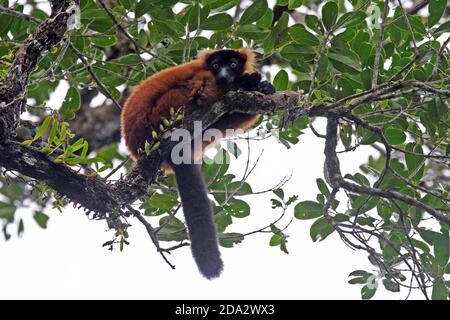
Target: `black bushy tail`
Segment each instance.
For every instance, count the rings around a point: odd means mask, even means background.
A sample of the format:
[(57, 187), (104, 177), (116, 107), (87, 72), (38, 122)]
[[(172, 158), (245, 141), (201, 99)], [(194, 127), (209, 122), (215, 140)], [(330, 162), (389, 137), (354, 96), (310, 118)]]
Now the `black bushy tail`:
[(206, 186), (204, 180), (201, 170), (200, 164), (182, 164), (176, 165), (172, 163), (170, 165), (174, 171), (176, 178), (178, 190), (181, 198), (184, 214), (190, 238), (192, 254), (202, 275), (209, 279), (215, 278), (219, 276), (223, 268), (223, 264), (220, 255), (215, 225), (213, 219), (213, 215), (211, 203), (207, 196)]

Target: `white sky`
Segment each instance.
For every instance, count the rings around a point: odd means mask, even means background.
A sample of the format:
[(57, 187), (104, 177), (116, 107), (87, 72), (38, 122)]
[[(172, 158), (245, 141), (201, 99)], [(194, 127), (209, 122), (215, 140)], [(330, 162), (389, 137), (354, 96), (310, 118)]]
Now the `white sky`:
[[(288, 245), (289, 255), (284, 254), (278, 247), (269, 247), (270, 234), (258, 234), (248, 237), (240, 244), (231, 249), (221, 248), (226, 269), (220, 279), (209, 281), (202, 278), (197, 270), (188, 247), (177, 250), (168, 258), (177, 266), (176, 271), (171, 270), (159, 256), (143, 227), (136, 220), (129, 230), (131, 243), (123, 252), (107, 250), (100, 245), (111, 238), (104, 222), (89, 221), (82, 211), (73, 210), (70, 206), (63, 213), (47, 210), (50, 218), (47, 230), (40, 229), (33, 220), (31, 211), (21, 210), (19, 214), (25, 221), (25, 234), (21, 240), (15, 236), (9, 241), (0, 240), (0, 299), (109, 299), (113, 298), (128, 299), (360, 299), (361, 285), (351, 285), (347, 283), (349, 273), (358, 269), (374, 270), (368, 261), (366, 252), (353, 251), (346, 247), (335, 233), (322, 242), (313, 243), (309, 235), (309, 230), (312, 220), (302, 221), (295, 219), (286, 233), (290, 235)], [(323, 141), (307, 130), (296, 146), (289, 150), (272, 139), (251, 144), (251, 153), (254, 160), (264, 148), (264, 154), (249, 181), (254, 190), (264, 190), (276, 184), (293, 170), (293, 177), (284, 188), (286, 196), (299, 194), (299, 201), (314, 200), (317, 193), (316, 178), (323, 176)], [(226, 232), (245, 232), (255, 230), (275, 220), (279, 212), (270, 208), (271, 193), (242, 198), (251, 204), (251, 216), (242, 220), (237, 220)], [(356, 173), (359, 165), (367, 160), (369, 153), (377, 154), (366, 146), (340, 156), (343, 173)], [(386, 291), (381, 283), (374, 299), (403, 299), (408, 294), (404, 288), (397, 294)], [(47, 106), (59, 107), (68, 88), (62, 84)], [(232, 163), (233, 172), (242, 172), (246, 158), (245, 154), (246, 144), (240, 144), (244, 154)], [(324, 121), (318, 120), (315, 126), (318, 130), (324, 133)], [(293, 215), (293, 206), (288, 210), (286, 224)], [(418, 292), (413, 292), (410, 298), (423, 298)]]

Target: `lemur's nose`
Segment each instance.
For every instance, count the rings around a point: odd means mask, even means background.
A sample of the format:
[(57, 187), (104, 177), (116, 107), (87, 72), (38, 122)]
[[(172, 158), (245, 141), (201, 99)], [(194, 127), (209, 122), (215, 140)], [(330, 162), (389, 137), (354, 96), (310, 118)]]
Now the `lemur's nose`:
[(217, 82), (220, 84), (228, 84), (232, 82), (233, 80), (233, 78), (227, 70), (226, 68), (222, 68), (217, 75)]

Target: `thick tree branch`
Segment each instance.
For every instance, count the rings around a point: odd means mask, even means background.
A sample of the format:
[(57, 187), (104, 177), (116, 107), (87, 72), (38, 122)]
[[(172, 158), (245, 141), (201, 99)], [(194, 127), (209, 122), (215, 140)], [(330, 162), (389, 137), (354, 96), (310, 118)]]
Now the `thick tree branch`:
[[(145, 194), (149, 186), (156, 181), (162, 161), (169, 153), (174, 143), (170, 141), (170, 134), (166, 133), (161, 142), (161, 147), (152, 156), (140, 158), (135, 168), (123, 179), (113, 184), (109, 184), (107, 180), (99, 176), (86, 176), (78, 173), (69, 167), (62, 164), (55, 164), (51, 158), (35, 148), (27, 147), (15, 142), (6, 141), (0, 144), (0, 165), (8, 170), (18, 171), (22, 174), (42, 181), (58, 192), (89, 210), (102, 214), (114, 211), (134, 202)], [(210, 109), (198, 109), (183, 121), (182, 127), (193, 133), (194, 121), (201, 121), (205, 127), (210, 125), (226, 112), (270, 113), (279, 110), (287, 110), (296, 108), (299, 100), (299, 94), (292, 92), (282, 92), (267, 96), (257, 92), (231, 92), (222, 100), (213, 105)]]
[(47, 155), (32, 147), (27, 147), (15, 142), (5, 142), (0, 145), (0, 165), (8, 170), (16, 171), (26, 176), (42, 181), (62, 195), (66, 196), (75, 203), (81, 204), (90, 210), (101, 213), (110, 212), (115, 208), (118, 208), (118, 203), (115, 196), (112, 192), (110, 187), (105, 180), (99, 177), (90, 177), (79, 174), (69, 167), (62, 164), (55, 164)]
[(48, 50), (58, 43), (62, 38), (67, 30), (67, 20), (72, 13), (67, 11), (74, 2), (64, 1), (51, 1), (52, 9), (52, 13), (50, 18), (40, 24), (34, 32), (23, 43), (21, 47), (17, 52), (5, 80), (0, 83), (0, 142), (4, 139), (8, 133), (14, 130), (20, 115), (24, 110), (28, 80), (31, 73), (37, 63), (38, 59), (44, 51)]

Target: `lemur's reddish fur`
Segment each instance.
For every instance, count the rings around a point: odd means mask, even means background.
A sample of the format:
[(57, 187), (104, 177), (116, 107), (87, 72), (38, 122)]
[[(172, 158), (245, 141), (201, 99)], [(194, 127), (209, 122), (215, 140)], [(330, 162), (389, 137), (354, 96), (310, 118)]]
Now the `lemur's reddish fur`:
[[(176, 110), (183, 106), (185, 115), (189, 114), (194, 108), (207, 108), (217, 101), (228, 91), (238, 89), (264, 91), (270, 92), (274, 89), (261, 82), (261, 75), (253, 72), (254, 55), (248, 48), (237, 50), (208, 50), (201, 52), (197, 60), (159, 72), (139, 84), (126, 102), (122, 114), (122, 132), (129, 150), (134, 160), (138, 157), (139, 150), (144, 148), (146, 141), (152, 143), (152, 131), (159, 132), (164, 118), (170, 119), (170, 108)], [(163, 165), (166, 173), (174, 172), (186, 222), (193, 256), (202, 275), (209, 279), (219, 276), (223, 268), (223, 263), (221, 258), (211, 202), (208, 197), (206, 184), (202, 175), (201, 165), (193, 163), (174, 164), (168, 157)], [(237, 112), (223, 115), (209, 128), (219, 129), (224, 137), (227, 129), (246, 129), (253, 125), (259, 116)], [(218, 143), (218, 139), (216, 140), (203, 142), (202, 150), (193, 154), (194, 159), (200, 159), (205, 149), (210, 145)], [(217, 83), (230, 83), (221, 85)], [(233, 73), (231, 68), (236, 68)]]
[[(153, 75), (139, 84), (127, 100), (122, 113), (122, 132), (129, 150), (133, 159), (138, 158), (138, 150), (143, 148), (146, 141), (152, 142), (152, 130), (158, 131), (163, 118), (170, 118), (169, 111), (171, 107), (175, 109), (185, 105), (187, 114), (194, 107), (207, 107), (221, 98), (225, 94), (234, 87), (217, 85), (213, 73), (206, 68), (206, 59), (217, 50), (205, 50), (200, 53), (199, 58), (188, 63), (169, 68)], [(233, 121), (230, 115), (226, 121), (220, 121), (213, 126), (224, 133), (225, 129), (246, 129), (252, 126), (258, 119), (259, 115), (249, 115)], [(243, 48), (238, 51), (245, 61), (243, 73), (250, 73), (254, 71), (254, 54), (249, 48)], [(203, 150), (213, 143), (217, 141), (203, 143)], [(195, 154), (194, 158), (199, 158), (203, 154)]]

